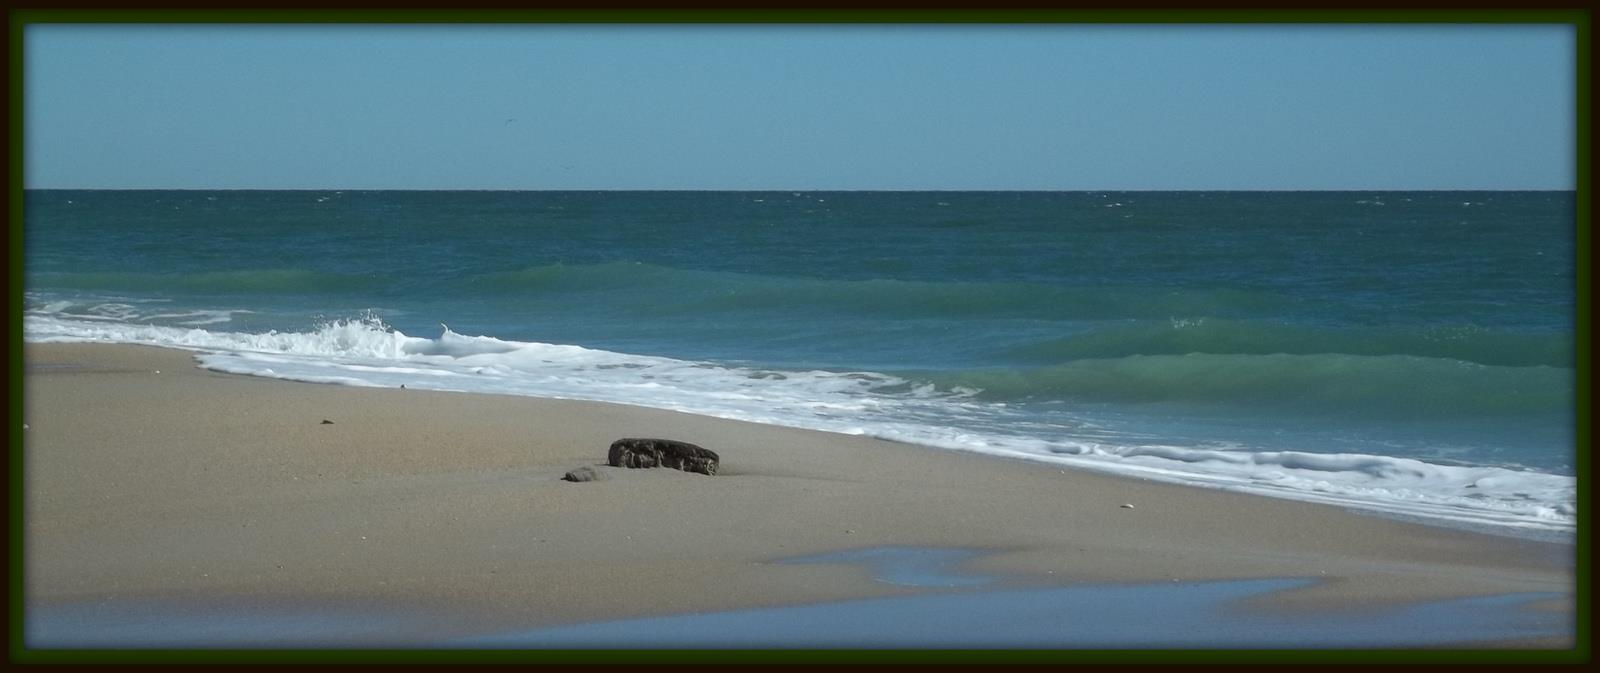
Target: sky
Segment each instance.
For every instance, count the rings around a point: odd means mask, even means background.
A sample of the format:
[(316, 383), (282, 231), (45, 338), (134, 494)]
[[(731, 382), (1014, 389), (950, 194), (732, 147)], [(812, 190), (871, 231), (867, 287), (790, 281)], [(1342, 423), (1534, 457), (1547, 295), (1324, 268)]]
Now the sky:
[(1573, 189), (1575, 185), (1575, 31), (1571, 25), (1029, 25), (1009, 26), (825, 25), (482, 25), (382, 26), (33, 24), (24, 31), (24, 186), (28, 188), (283, 189), (1169, 190)]

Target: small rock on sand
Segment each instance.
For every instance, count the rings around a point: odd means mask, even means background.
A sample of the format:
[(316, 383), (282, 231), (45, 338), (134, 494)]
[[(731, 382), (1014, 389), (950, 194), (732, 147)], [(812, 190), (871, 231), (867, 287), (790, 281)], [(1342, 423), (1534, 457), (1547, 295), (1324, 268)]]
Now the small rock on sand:
[(574, 482), (584, 482), (604, 480), (609, 478), (609, 475), (590, 466), (584, 466), (568, 472), (563, 476), (563, 480)]

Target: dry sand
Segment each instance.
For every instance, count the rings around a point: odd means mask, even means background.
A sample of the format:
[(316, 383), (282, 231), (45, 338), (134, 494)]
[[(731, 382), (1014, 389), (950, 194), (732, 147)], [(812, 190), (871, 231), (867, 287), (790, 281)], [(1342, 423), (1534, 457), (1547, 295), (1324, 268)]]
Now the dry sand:
[[(1263, 610), (1356, 610), (1402, 601), (1527, 591), (1573, 593), (1573, 547), (1460, 532), (1354, 514), (1332, 507), (1134, 480), (844, 435), (790, 429), (605, 403), (308, 384), (212, 373), (197, 368), (189, 352), (133, 346), (28, 344), (25, 348), (25, 588), (28, 607), (127, 599), (236, 601), (248, 605), (341, 606), (432, 616), (424, 627), (438, 637), (593, 620), (909, 594), (919, 590), (875, 582), (865, 569), (850, 566), (774, 564), (787, 557), (885, 544), (992, 549), (966, 569), (1005, 576), (1004, 586), (1062, 586), (1077, 582), (1309, 577), (1327, 581), (1253, 602)], [(721, 454), (723, 472), (716, 478), (676, 471), (599, 468), (612, 478), (585, 484), (560, 480), (573, 467), (603, 464), (610, 441), (639, 435), (691, 441)]]

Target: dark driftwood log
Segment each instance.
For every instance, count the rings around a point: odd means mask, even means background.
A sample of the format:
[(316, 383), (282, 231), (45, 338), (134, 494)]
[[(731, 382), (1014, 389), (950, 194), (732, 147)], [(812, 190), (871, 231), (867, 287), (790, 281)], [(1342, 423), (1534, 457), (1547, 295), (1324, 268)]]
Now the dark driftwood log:
[(608, 455), (608, 464), (619, 467), (636, 468), (665, 467), (715, 476), (720, 459), (716, 453), (696, 445), (680, 441), (661, 439), (625, 438), (612, 443)]

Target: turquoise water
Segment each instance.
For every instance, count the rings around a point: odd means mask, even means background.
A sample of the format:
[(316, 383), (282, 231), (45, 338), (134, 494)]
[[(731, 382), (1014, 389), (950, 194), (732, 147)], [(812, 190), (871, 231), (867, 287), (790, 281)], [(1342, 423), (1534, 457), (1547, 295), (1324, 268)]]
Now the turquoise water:
[(193, 348), (211, 369), (303, 380), (601, 399), (907, 441), (1491, 527), (1570, 531), (1574, 520), (1574, 196), (1571, 192), (1171, 193), (28, 191), (24, 203), (25, 337), (31, 340), (121, 341)]

